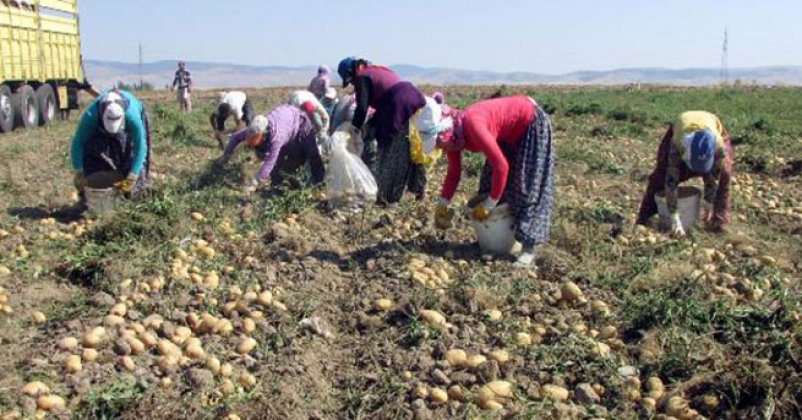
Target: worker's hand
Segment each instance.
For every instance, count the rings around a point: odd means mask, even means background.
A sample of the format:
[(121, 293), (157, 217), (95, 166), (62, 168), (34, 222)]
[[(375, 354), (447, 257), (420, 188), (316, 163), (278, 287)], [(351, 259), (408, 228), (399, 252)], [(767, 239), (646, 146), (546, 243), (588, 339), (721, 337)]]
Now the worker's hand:
[(497, 202), (493, 200), (488, 198), (480, 204), (473, 208), (472, 216), (475, 220), (479, 221), (483, 221), (489, 218), (493, 210), (497, 207)]
[(713, 204), (703, 200), (702, 203), (702, 210), (701, 219), (705, 225), (709, 226), (714, 223), (715, 218), (714, 217)]
[(487, 194), (478, 194), (474, 196), (467, 202), (468, 209), (469, 208), (474, 208), (481, 204), (483, 201), (487, 199)]
[(332, 142), (330, 136), (326, 133), (321, 133), (318, 137), (318, 144), (321, 150), (325, 152), (326, 153), (330, 153), (332, 145)]
[(257, 188), (258, 188), (259, 184), (258, 180), (254, 179), (251, 180), (243, 184), (240, 188), (243, 192), (250, 194), (256, 192)]
[(437, 229), (444, 230), (450, 229), (452, 226), (452, 222), (454, 215), (453, 209), (449, 209), (448, 204), (448, 200), (442, 199), (438, 205), (435, 210), (435, 225)]
[(225, 155), (225, 154), (214, 160), (212, 164), (214, 168), (218, 169), (222, 169), (223, 168), (228, 164), (229, 160), (229, 156)]
[(685, 237), (686, 233), (679, 213), (675, 213), (671, 215), (671, 232), (673, 236), (678, 238)]
[(86, 188), (87, 184), (86, 178), (83, 171), (76, 171), (74, 174), (74, 185), (77, 190), (82, 191)]
[(126, 194), (130, 194), (134, 190), (136, 183), (138, 179), (138, 175), (131, 173), (129, 173), (127, 177), (123, 180), (114, 185), (122, 192)]

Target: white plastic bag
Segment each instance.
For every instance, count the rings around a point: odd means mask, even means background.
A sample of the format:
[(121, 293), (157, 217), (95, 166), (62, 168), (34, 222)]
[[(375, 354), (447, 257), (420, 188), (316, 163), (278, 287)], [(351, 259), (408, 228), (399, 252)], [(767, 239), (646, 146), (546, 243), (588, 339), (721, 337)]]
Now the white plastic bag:
[(357, 207), (368, 200), (375, 200), (378, 190), (376, 182), (371, 172), (357, 153), (362, 147), (362, 139), (356, 132), (345, 127), (341, 127), (331, 136), (331, 151), (326, 179), (328, 198), (333, 207)]

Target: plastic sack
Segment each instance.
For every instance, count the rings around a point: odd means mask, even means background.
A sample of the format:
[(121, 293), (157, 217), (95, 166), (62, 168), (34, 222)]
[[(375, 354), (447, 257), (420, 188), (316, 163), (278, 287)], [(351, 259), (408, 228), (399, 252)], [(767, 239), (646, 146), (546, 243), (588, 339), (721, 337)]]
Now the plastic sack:
[(375, 200), (378, 190), (377, 184), (371, 172), (356, 152), (362, 149), (362, 138), (357, 135), (352, 136), (353, 131), (348, 130), (347, 127), (341, 127), (331, 136), (331, 152), (326, 177), (327, 194), (330, 204), (334, 207), (357, 207), (368, 200)]

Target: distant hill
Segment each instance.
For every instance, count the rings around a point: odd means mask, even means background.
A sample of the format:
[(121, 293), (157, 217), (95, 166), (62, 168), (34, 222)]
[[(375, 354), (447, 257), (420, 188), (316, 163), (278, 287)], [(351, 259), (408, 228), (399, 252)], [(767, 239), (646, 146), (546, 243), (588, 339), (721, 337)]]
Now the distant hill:
[[(550, 75), (527, 72), (506, 72), (475, 71), (446, 68), (431, 68), (408, 65), (390, 66), (403, 77), (417, 83), (440, 85), (532, 84), (613, 85), (636, 83), (697, 86), (720, 83), (719, 70), (702, 68), (690, 69), (642, 68), (620, 69), (605, 71), (581, 71), (557, 75)], [(188, 65), (198, 88), (295, 86), (306, 85), (315, 74), (317, 66), (290, 67), (278, 66), (252, 66), (221, 63), (189, 62)], [(740, 68), (730, 70), (730, 80), (737, 80), (764, 85), (802, 85), (802, 66), (774, 66), (770, 67)], [(88, 79), (97, 87), (110, 87), (117, 81), (129, 83), (139, 80), (139, 65), (131, 63), (91, 60), (86, 60), (85, 65)], [(175, 61), (159, 61), (142, 64), (142, 74), (145, 81), (161, 88), (171, 83), (175, 68)]]

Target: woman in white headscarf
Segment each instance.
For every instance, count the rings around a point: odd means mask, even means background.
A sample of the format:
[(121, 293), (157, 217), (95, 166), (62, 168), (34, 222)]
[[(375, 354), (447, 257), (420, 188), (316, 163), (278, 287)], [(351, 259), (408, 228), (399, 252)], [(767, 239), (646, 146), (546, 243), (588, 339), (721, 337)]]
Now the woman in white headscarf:
[(148, 119), (143, 104), (130, 92), (122, 90), (111, 90), (103, 93), (92, 102), (82, 116), (71, 144), (71, 159), (74, 172), (74, 182), (82, 201), (84, 188), (109, 188), (115, 185), (128, 195), (135, 197), (139, 195), (147, 182), (150, 164), (150, 137)]

